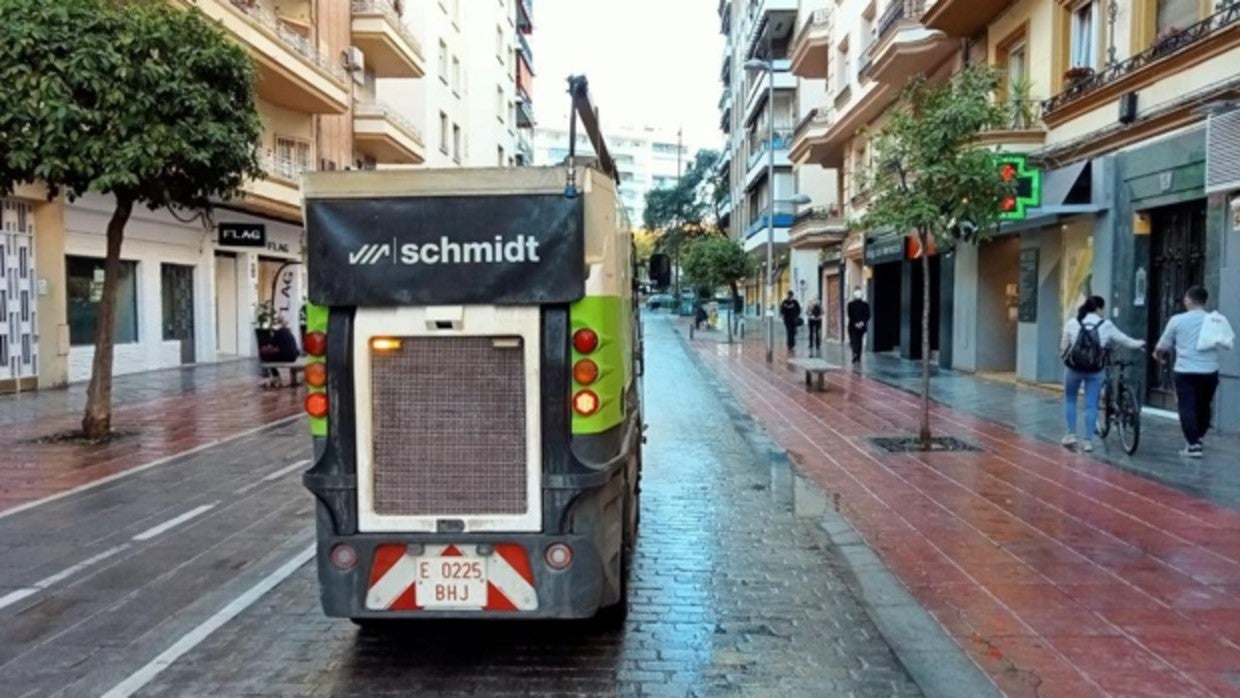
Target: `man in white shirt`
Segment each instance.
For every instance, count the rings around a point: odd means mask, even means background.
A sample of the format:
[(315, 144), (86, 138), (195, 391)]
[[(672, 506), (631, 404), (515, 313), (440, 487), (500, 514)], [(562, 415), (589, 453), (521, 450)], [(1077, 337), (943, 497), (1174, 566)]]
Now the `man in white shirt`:
[(1173, 349), (1175, 354), (1173, 372), (1179, 417), (1187, 445), (1180, 453), (1187, 457), (1200, 459), (1203, 455), (1202, 439), (1210, 427), (1212, 414), (1211, 406), (1219, 383), (1219, 359), (1217, 349), (1198, 350), (1198, 339), (1207, 315), (1205, 307), (1209, 297), (1208, 291), (1200, 286), (1193, 286), (1186, 291), (1183, 301), (1187, 312), (1174, 315), (1169, 321), (1154, 353), (1162, 361)]

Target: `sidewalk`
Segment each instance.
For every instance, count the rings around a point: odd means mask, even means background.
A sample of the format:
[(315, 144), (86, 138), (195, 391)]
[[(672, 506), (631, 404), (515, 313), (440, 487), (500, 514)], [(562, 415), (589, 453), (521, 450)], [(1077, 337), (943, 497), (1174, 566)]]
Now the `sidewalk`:
[[(1204, 482), (1224, 478), (1226, 453), (1199, 464), (1157, 463), (1159, 449), (1142, 447), (1132, 465), (1117, 466), (1068, 451), (1038, 436), (1038, 430), (1054, 428), (1060, 410), (1054, 396), (968, 377), (947, 372), (937, 375), (934, 386), (954, 407), (934, 404), (931, 415), (937, 433), (957, 436), (984, 448), (982, 453), (884, 454), (868, 443), (871, 436), (916, 432), (918, 398), (876, 379), (846, 371), (829, 377), (828, 393), (807, 393), (801, 376), (787, 369), (782, 348), (773, 367), (766, 364), (761, 339), (730, 346), (700, 335), (693, 343), (700, 357), (807, 475), (825, 489), (872, 549), (1003, 691), (1014, 696), (1179, 696), (1240, 695), (1240, 512), (1134, 474), (1138, 469), (1193, 469)], [(887, 363), (881, 357), (866, 368), (894, 382), (916, 381), (911, 364)], [(1171, 426), (1150, 428), (1150, 447), (1169, 438), (1160, 433)], [(999, 423), (1010, 416), (1017, 430)]]
[(36, 439), (79, 428), (85, 401), (86, 383), (76, 384), (64, 389), (38, 391), (0, 397), (0, 512), (128, 470), (219, 441), (300, 413), (303, 391), (299, 389), (262, 390), (256, 364), (248, 360), (126, 375), (115, 378), (112, 429), (132, 435), (105, 444), (59, 443), (34, 443)]

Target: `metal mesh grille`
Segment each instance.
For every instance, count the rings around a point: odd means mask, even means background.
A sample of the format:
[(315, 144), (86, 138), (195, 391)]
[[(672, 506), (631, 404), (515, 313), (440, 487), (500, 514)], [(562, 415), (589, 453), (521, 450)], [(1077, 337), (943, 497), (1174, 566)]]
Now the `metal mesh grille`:
[(374, 423), (374, 506), (376, 514), (417, 516), (522, 515), (527, 509), (525, 390), (523, 352), (519, 338), (467, 337), (404, 337), (398, 350), (372, 352), (372, 411)]

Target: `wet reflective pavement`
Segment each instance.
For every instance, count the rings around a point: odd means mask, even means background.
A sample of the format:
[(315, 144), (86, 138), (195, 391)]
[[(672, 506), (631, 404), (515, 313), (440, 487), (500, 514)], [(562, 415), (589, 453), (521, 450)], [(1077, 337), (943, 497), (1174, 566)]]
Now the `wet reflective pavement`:
[[(983, 448), (979, 453), (883, 454), (869, 442), (870, 437), (915, 433), (919, 400), (909, 393), (848, 370), (830, 375), (827, 393), (807, 392), (801, 375), (787, 367), (781, 348), (774, 366), (766, 364), (761, 341), (729, 346), (701, 336), (693, 343), (702, 359), (795, 461), (798, 468), (836, 498), (846, 518), (920, 602), (1007, 694), (1015, 696), (1240, 696), (1240, 512), (1062, 448), (1043, 439), (938, 403), (931, 408), (936, 433), (962, 438)], [(997, 420), (1012, 412), (996, 407)]]
[(311, 537), (311, 500), (298, 481), (309, 451), (303, 424), (288, 423), (11, 516), (0, 516), (0, 687), (0, 693), (19, 695), (98, 695), (118, 686), (141, 695), (443, 695), (900, 696), (920, 693), (862, 608), (853, 577), (819, 525), (827, 500), (768, 453), (758, 453), (737, 428), (740, 418), (694, 364), (667, 323), (647, 323), (646, 406), (649, 424), (640, 534), (628, 624), (619, 632), (591, 623), (422, 623), (374, 633), (322, 616), (312, 564), (298, 564)]

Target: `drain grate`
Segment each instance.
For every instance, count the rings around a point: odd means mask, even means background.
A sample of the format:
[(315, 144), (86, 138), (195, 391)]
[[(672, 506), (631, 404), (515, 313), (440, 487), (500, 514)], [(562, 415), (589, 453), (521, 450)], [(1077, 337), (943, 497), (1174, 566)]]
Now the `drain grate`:
[(903, 436), (899, 437), (873, 437), (868, 440), (886, 453), (946, 452), (982, 452), (982, 448), (954, 437), (932, 437), (929, 449), (924, 448), (921, 439), (915, 436)]

